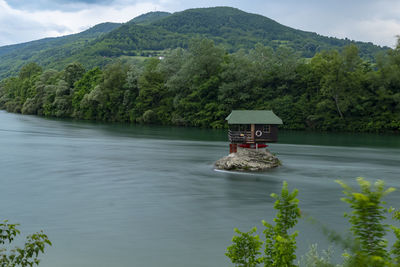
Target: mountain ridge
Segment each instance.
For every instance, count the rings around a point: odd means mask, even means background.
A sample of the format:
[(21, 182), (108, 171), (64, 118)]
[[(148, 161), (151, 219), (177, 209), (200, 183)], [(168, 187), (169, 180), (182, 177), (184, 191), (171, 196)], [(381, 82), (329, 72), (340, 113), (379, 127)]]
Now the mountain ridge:
[(138, 16), (134, 18), (127, 22), (128, 24), (130, 23), (141, 24), (145, 24), (145, 25), (156, 21), (161, 19), (170, 15), (172, 15), (172, 13), (160, 11), (152, 11), (154, 12), (149, 12)]
[(359, 48), (361, 57), (372, 60), (377, 52), (389, 49), (369, 43), (352, 41), (348, 39), (341, 39), (323, 36), (316, 33), (299, 30), (283, 25), (271, 19), (261, 15), (248, 13), (232, 7), (213, 7), (211, 8), (195, 8), (173, 13), (163, 12), (150, 12), (136, 17), (125, 23), (102, 23), (80, 33), (54, 38), (46, 38), (21, 44), (0, 47), (0, 79), (8, 76), (15, 75), (22, 66), (28, 62), (35, 62), (46, 68), (62, 69), (66, 64), (75, 61), (81, 61), (88, 69), (97, 66), (102, 66), (117, 58), (123, 57), (146, 56), (159, 53), (166, 49), (173, 49), (179, 47), (186, 48), (190, 40), (194, 38), (205, 38), (212, 39), (216, 44), (224, 46), (228, 52), (233, 52), (243, 49), (251, 49), (258, 43), (275, 48), (282, 46), (287, 46), (299, 52), (303, 57), (308, 58), (323, 50), (338, 49), (350, 44), (356, 44)]

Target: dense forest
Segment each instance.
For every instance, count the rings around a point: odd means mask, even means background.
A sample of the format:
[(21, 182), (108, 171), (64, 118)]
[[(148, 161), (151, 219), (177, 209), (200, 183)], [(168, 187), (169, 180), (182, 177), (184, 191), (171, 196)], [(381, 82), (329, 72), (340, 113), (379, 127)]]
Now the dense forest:
[(249, 50), (240, 50), (234, 53), (229, 52), (209, 39), (192, 39), (187, 49), (177, 48), (168, 52), (164, 58), (152, 57), (139, 64), (129, 64), (119, 61), (112, 63), (101, 69), (97, 67), (87, 70), (78, 62), (69, 64), (61, 71), (50, 69), (44, 70), (39, 65), (32, 63), (25, 65), (17, 76), (2, 80), (0, 84), (0, 108), (19, 113), (68, 118), (116, 122), (151, 123), (174, 125), (221, 128), (226, 126), (224, 119), (234, 109), (271, 109), (284, 120), (283, 129), (311, 129), (323, 131), (394, 132), (400, 131), (400, 45), (377, 56), (375, 64), (362, 59), (359, 54), (359, 49), (354, 45), (347, 46), (342, 51), (332, 50), (319, 52), (311, 59), (305, 59), (292, 49), (284, 46), (274, 49), (259, 43)]
[(144, 57), (159, 55), (163, 56), (167, 54), (169, 49), (182, 48), (187, 49), (192, 38), (205, 38), (213, 40), (215, 44), (222, 47), (229, 53), (237, 52), (241, 49), (250, 50), (258, 43), (276, 49), (283, 46), (290, 48), (300, 53), (301, 57), (310, 58), (319, 52), (333, 49), (342, 50), (345, 45), (355, 44), (359, 49), (360, 57), (373, 62), (375, 53), (386, 51), (388, 47), (380, 47), (370, 43), (361, 42), (322, 36), (315, 33), (293, 29), (261, 15), (247, 13), (237, 9), (228, 7), (216, 7), (214, 8), (206, 8), (190, 9), (172, 14), (165, 12), (151, 12), (137, 17), (123, 24), (113, 23), (103, 23), (78, 34), (55, 38), (49, 38), (21, 44), (0, 47), (0, 79), (18, 74), (21, 67), (29, 62), (34, 62), (46, 69), (52, 68), (60, 71), (71, 62), (80, 61), (85, 68), (103, 67), (109, 63), (121, 60), (129, 63), (140, 60)]

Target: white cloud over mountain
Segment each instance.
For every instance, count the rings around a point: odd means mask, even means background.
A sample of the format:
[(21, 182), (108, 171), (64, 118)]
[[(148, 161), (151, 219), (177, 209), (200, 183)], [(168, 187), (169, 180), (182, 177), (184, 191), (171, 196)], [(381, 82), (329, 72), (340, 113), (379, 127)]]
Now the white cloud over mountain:
[(77, 11), (70, 8), (50, 10), (45, 8), (39, 9), (28, 9), (12, 7), (4, 0), (0, 0), (0, 45), (4, 45), (23, 42), (48, 37), (59, 36), (79, 32), (99, 23), (106, 22), (125, 22), (141, 14), (160, 9), (159, 5), (149, 2), (140, 2), (132, 4), (115, 4), (110, 6), (98, 4), (74, 3), (80, 7)]
[(144, 1), (138, 0), (39, 0), (35, 1), (17, 0), (0, 0), (0, 45), (13, 44), (48, 37), (59, 36), (79, 32), (102, 22), (125, 22), (141, 14), (152, 11), (166, 11), (170, 12), (181, 11), (188, 8), (218, 6), (229, 6), (236, 7), (245, 11), (260, 14), (273, 19), (282, 24), (301, 30), (316, 32), (322, 35), (371, 42), (381, 45), (394, 46), (396, 42), (396, 35), (400, 35), (400, 2), (396, 0), (356, 0), (352, 1), (336, 0), (306, 0), (302, 1), (290, 0), (251, 0), (247, 1), (239, 0), (185, 0), (148, 0)]

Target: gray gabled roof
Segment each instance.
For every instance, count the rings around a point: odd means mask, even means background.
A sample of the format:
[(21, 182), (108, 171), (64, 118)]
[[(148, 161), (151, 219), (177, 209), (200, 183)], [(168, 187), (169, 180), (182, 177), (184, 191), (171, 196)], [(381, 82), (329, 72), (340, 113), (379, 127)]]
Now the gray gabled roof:
[(228, 122), (228, 124), (283, 124), (281, 119), (279, 117), (274, 114), (272, 110), (234, 110), (225, 118)]

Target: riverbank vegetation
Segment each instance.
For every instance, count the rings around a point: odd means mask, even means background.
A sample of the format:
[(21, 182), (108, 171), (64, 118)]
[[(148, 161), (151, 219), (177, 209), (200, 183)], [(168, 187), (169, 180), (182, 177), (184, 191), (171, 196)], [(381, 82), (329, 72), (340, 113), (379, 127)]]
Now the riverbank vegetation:
[[(389, 213), (396, 222), (400, 217), (400, 211), (385, 207), (383, 197), (396, 190), (392, 188), (385, 188), (383, 181), (379, 180), (373, 185), (362, 178), (357, 178), (361, 190), (356, 190), (341, 181), (336, 181), (342, 186), (345, 197), (341, 200), (349, 204), (351, 212), (344, 215), (348, 219), (351, 227), (346, 237), (332, 231), (328, 231), (330, 239), (334, 242), (343, 247), (343, 264), (335, 264), (331, 262), (331, 252), (327, 252), (322, 256), (318, 253), (316, 245), (312, 246), (309, 252), (296, 263), (296, 241), (297, 231), (290, 231), (296, 224), (301, 214), (298, 206), (299, 200), (296, 198), (298, 191), (289, 192), (285, 181), (280, 195), (274, 194), (270, 195), (277, 200), (273, 207), (278, 211), (274, 220), (275, 226), (263, 221), (265, 241), (261, 241), (260, 237), (256, 234), (257, 228), (253, 228), (248, 232), (242, 232), (235, 228), (236, 235), (232, 238), (232, 244), (227, 249), (226, 255), (235, 266), (252, 267), (263, 265), (268, 266), (286, 266), (290, 267), (300, 266), (315, 267), (320, 266), (329, 267), (340, 266), (347, 267), (358, 266), (375, 267), (400, 266), (400, 228), (387, 224), (387, 217)], [(391, 229), (397, 239), (389, 249), (388, 243), (384, 236)], [(264, 255), (260, 250), (265, 246)]]
[(341, 51), (334, 50), (319, 52), (311, 59), (303, 59), (293, 50), (284, 46), (274, 49), (259, 44), (249, 51), (241, 50), (231, 54), (208, 39), (195, 39), (190, 42), (188, 49), (171, 49), (164, 58), (153, 57), (135, 65), (121, 62), (113, 63), (102, 69), (98, 68), (87, 70), (79, 63), (71, 63), (62, 71), (48, 69), (44, 70), (35, 63), (29, 63), (23, 67), (17, 76), (2, 80), (0, 84), (0, 108), (12, 112), (45, 116), (116, 122), (144, 123), (221, 128), (226, 126), (224, 119), (234, 109), (272, 109), (284, 122), (283, 128), (299, 130), (309, 129), (323, 131), (378, 132), (400, 132), (400, 45), (377, 56), (375, 64), (360, 58), (358, 48), (352, 44)]

